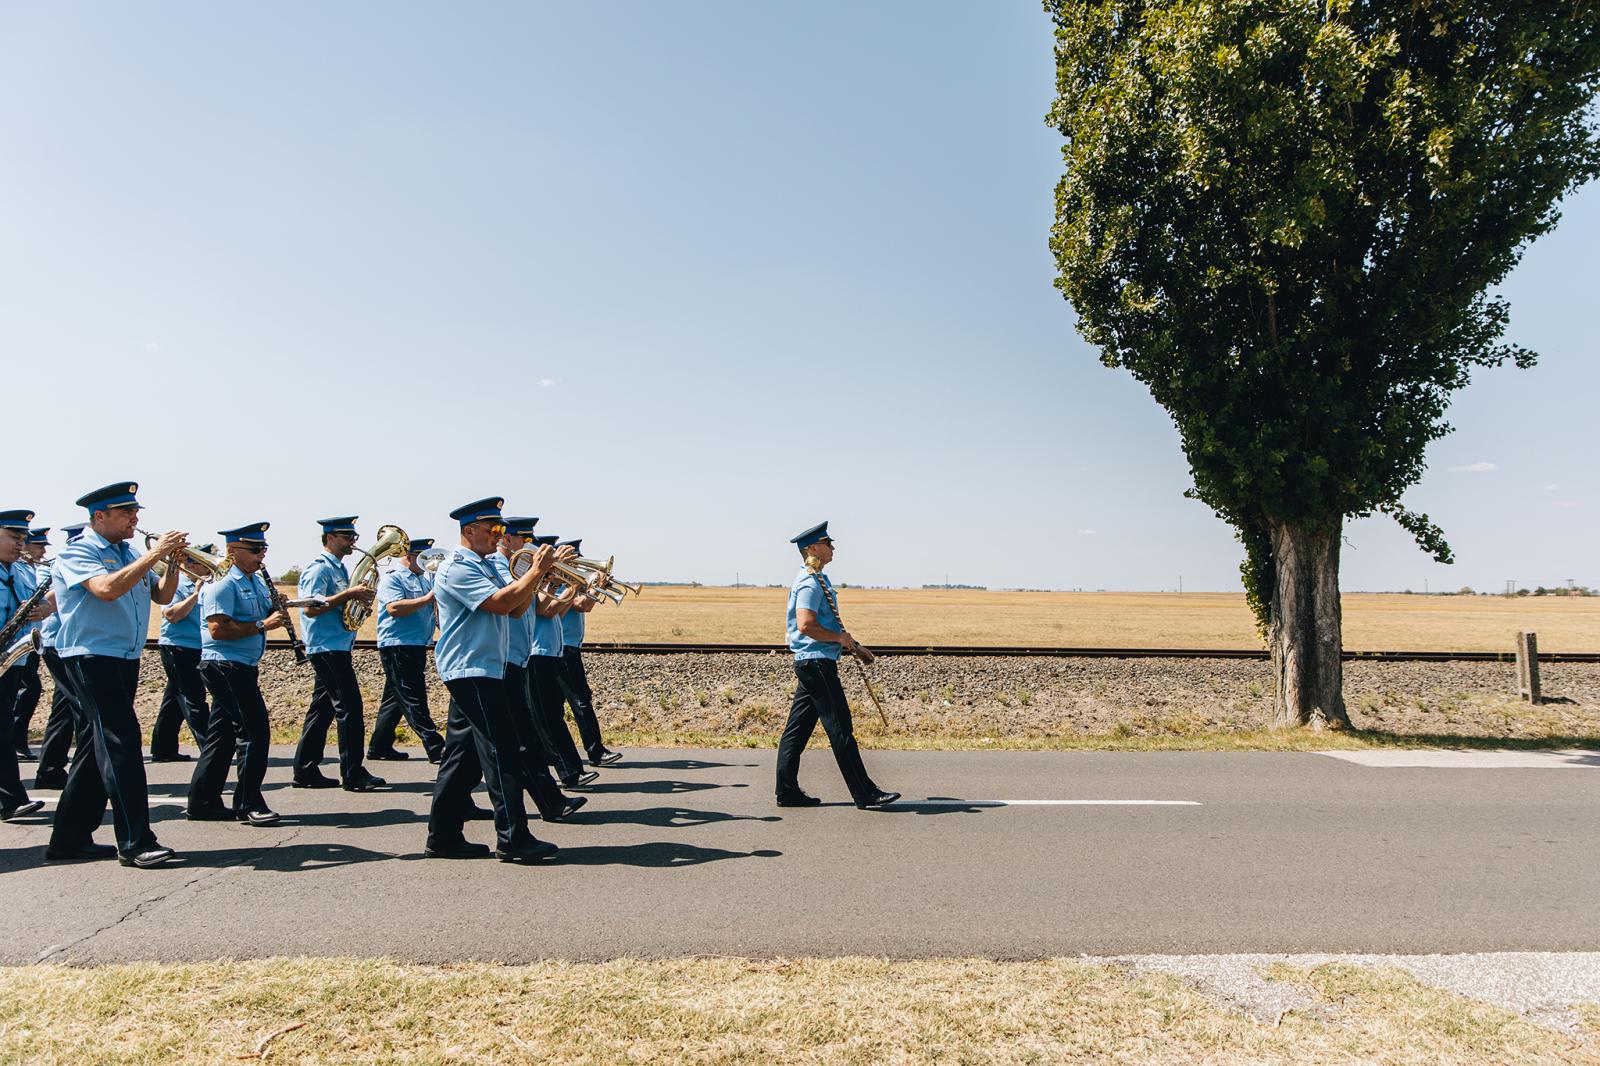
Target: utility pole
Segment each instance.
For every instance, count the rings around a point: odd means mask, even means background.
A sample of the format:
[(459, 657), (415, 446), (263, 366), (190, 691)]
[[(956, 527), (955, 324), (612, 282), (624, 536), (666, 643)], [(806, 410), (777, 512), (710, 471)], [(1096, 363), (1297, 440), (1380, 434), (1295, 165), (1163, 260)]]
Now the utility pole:
[(1429, 596), (1429, 583), (1427, 578), (1425, 578), (1424, 583), (1425, 589), (1424, 594)]
[(1183, 593), (1183, 578), (1181, 574), (1178, 577), (1178, 592), (1181, 596)]

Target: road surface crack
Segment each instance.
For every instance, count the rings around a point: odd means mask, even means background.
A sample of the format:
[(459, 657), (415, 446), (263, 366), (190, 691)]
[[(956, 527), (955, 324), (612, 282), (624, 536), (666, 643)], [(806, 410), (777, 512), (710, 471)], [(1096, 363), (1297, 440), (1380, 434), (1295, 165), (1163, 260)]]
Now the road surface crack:
[[(177, 886), (141, 900), (116, 918), (71, 941), (46, 947), (35, 959), (35, 963), (47, 962), (82, 946), (126, 922), (143, 916), (147, 910), (187, 891), (204, 885), (239, 866), (236, 864), (207, 871)], [(258, 849), (249, 857), (252, 862), (272, 851), (296, 840), (304, 831), (305, 827), (300, 827), (283, 837)], [(200, 887), (196, 895), (205, 889)]]

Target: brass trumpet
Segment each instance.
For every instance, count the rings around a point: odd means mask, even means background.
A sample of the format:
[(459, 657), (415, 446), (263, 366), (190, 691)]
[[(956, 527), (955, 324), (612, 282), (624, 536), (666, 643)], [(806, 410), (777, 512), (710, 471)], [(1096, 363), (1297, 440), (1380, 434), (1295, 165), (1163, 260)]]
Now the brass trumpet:
[[(221, 579), (232, 565), (232, 558), (220, 557), (191, 546), (186, 545), (182, 550), (182, 559), (179, 565), (183, 571), (196, 581)], [(146, 551), (157, 538), (158, 534), (139, 529), (135, 531), (144, 536)], [(162, 560), (154, 566), (159, 576), (164, 577), (166, 572), (166, 561)]]
[[(404, 556), (410, 551), (410, 540), (404, 530), (395, 525), (384, 525), (378, 529), (378, 538), (371, 551), (356, 548), (364, 557), (357, 563), (351, 578), (351, 587), (360, 586), (376, 590), (378, 580), (377, 565), (382, 558)], [(374, 609), (373, 601), (352, 600), (343, 605), (342, 622), (346, 629), (352, 632), (358, 631)]]
[[(588, 593), (604, 597), (614, 603), (621, 604), (623, 592), (601, 586), (596, 576), (588, 571), (573, 568), (569, 559), (566, 563), (558, 561), (547, 574), (546, 582), (559, 581), (568, 585), (582, 588)], [(513, 578), (520, 578), (532, 567), (536, 551), (535, 547), (525, 547), (513, 553), (507, 561)]]
[(598, 583), (606, 587), (621, 589), (623, 592), (638, 596), (642, 591), (642, 586), (623, 582), (613, 576), (614, 555), (603, 562), (583, 557), (577, 557), (568, 561), (569, 565), (578, 570), (593, 572), (598, 579)]

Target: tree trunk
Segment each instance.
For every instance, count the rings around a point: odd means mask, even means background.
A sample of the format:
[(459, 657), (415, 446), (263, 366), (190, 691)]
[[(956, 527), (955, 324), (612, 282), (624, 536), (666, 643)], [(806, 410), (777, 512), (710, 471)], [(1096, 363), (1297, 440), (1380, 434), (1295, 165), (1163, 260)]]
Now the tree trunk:
[(1338, 581), (1342, 519), (1322, 528), (1272, 522), (1270, 529), (1276, 579), (1268, 633), (1275, 679), (1274, 727), (1347, 728), (1351, 725), (1342, 696), (1342, 620)]

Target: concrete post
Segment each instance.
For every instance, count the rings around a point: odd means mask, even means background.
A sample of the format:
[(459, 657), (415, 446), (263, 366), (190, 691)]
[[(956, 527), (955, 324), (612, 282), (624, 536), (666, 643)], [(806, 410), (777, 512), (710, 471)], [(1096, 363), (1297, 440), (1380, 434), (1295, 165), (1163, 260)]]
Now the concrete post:
[(1525, 631), (1518, 633), (1517, 647), (1518, 695), (1535, 706), (1541, 702), (1541, 692), (1536, 633)]

